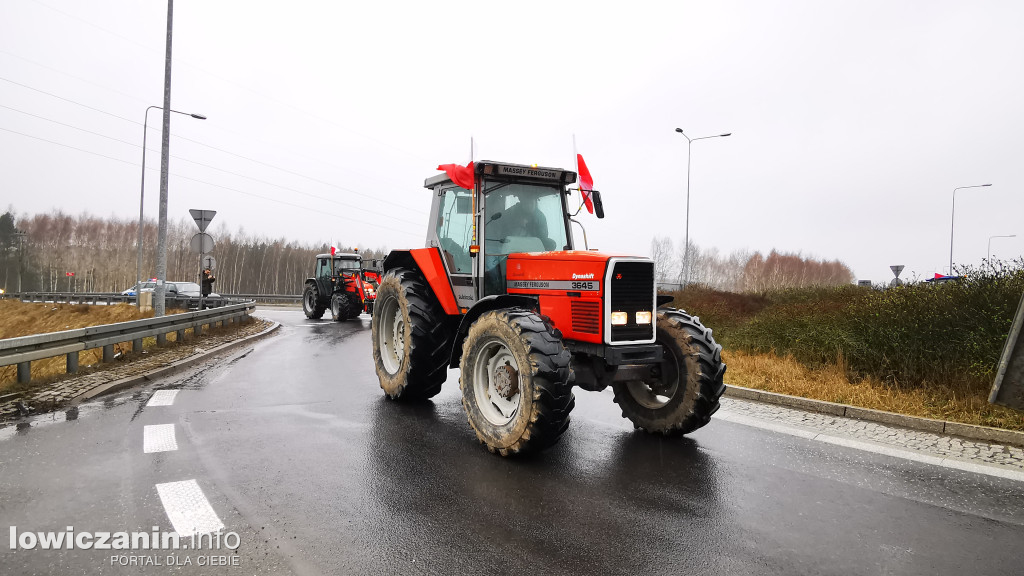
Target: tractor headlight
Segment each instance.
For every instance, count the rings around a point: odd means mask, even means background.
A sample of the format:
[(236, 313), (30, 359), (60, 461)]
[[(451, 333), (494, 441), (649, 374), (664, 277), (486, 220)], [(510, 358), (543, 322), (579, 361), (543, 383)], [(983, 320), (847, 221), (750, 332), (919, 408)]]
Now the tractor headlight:
[(640, 311), (635, 314), (636, 323), (639, 325), (644, 325), (652, 323), (652, 312), (648, 311)]
[(611, 312), (611, 325), (626, 325), (628, 321), (628, 312)]

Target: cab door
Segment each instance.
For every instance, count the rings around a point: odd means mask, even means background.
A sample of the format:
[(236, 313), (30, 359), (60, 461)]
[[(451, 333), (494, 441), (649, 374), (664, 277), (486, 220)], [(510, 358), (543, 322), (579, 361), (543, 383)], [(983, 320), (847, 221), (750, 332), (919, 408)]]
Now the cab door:
[(333, 289), (331, 279), (332, 272), (331, 267), (331, 263), (329, 258), (318, 258), (315, 273), (315, 278), (318, 290), (322, 297), (328, 297), (333, 293)]
[(478, 258), (471, 257), (470, 248), (473, 241), (473, 192), (454, 185), (436, 187), (432, 213), (435, 224), (428, 235), (428, 246), (440, 248), (443, 261), (451, 281), (457, 304), (461, 308), (469, 308), (478, 300), (477, 288)]

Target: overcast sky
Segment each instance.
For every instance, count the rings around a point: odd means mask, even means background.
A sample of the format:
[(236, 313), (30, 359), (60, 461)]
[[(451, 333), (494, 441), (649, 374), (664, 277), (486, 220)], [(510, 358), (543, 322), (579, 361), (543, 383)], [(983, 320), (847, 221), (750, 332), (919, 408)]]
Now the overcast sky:
[[(1024, 1), (858, 1), (570, 2), (390, 2), (179, 0), (174, 3), (172, 109), (208, 115), (206, 122), (172, 114), (170, 217), (187, 217), (189, 207), (218, 210), (214, 224), (271, 237), (395, 248), (423, 246), (430, 195), (421, 185), (439, 163), (468, 162), (472, 136), (479, 158), (573, 168), (573, 135), (603, 195), (607, 218), (584, 218), (591, 246), (619, 253), (649, 254), (652, 235), (668, 236), (683, 244), (686, 199), (686, 140), (673, 129), (681, 126), (691, 138), (729, 132), (733, 136), (692, 143), (690, 238), (704, 248), (790, 251), (847, 262), (858, 278), (888, 281), (890, 264), (906, 264), (905, 277), (945, 272), (949, 261), (951, 204), (954, 187), (989, 183), (993, 186), (957, 192), (954, 261), (980, 265), (992, 235), (1019, 235), (991, 240), (993, 255), (1008, 259), (1024, 254), (1024, 57)], [(0, 203), (24, 215), (52, 210), (138, 218), (144, 110), (162, 104), (167, 2), (134, 0), (0, 0)], [(149, 114), (145, 214), (157, 218), (161, 113)]]

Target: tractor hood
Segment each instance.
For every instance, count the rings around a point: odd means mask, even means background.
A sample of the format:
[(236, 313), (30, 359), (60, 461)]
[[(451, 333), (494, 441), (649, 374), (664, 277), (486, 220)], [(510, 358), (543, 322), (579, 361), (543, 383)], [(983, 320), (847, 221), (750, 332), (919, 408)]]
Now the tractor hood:
[(608, 261), (614, 258), (627, 258), (634, 261), (636, 257), (590, 251), (569, 250), (563, 251), (523, 253), (516, 253), (509, 255), (507, 263), (507, 277), (508, 281), (523, 280), (599, 280), (603, 279)]

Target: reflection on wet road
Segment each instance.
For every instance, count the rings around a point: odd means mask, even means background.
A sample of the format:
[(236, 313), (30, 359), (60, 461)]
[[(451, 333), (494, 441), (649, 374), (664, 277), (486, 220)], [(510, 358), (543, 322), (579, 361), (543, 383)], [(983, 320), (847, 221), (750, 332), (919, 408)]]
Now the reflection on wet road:
[[(140, 390), (81, 407), (76, 419), (54, 415), (52, 423), (0, 429), (0, 509), (5, 523), (34, 530), (62, 529), (73, 522), (89, 529), (169, 525), (154, 485), (193, 478), (224, 525), (239, 534), (241, 567), (232, 573), (595, 574), (1009, 574), (1019, 570), (1024, 532), (1024, 487), (1021, 483), (919, 464), (718, 421), (679, 441), (634, 432), (605, 393), (579, 392), (570, 428), (556, 447), (533, 457), (504, 460), (480, 447), (462, 412), (456, 370), (433, 402), (406, 404), (386, 400), (373, 374), (368, 318), (342, 323), (307, 321), (298, 310), (263, 312), (284, 325), (280, 334), (217, 363)], [(98, 551), (32, 551), (0, 555), (0, 562), (20, 573), (39, 571), (52, 562), (73, 571), (127, 573), (125, 568), (105, 566)], [(175, 425), (177, 451), (143, 454), (143, 426)], [(171, 406), (146, 406), (157, 389), (178, 390)]]

